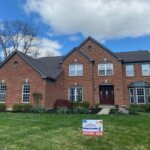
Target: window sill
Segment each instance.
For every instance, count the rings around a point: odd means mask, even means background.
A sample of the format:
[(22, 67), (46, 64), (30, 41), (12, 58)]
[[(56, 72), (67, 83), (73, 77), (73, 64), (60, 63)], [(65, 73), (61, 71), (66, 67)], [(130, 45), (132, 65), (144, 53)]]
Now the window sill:
[(0, 102), (1, 103), (7, 103), (5, 102)]
[(27, 103), (27, 104), (31, 102), (21, 102), (24, 104), (26, 104)]

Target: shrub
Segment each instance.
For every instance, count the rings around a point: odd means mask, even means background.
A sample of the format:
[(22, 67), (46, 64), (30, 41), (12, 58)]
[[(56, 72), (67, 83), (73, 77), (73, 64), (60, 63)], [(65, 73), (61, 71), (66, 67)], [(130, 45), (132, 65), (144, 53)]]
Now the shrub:
[(44, 108), (40, 107), (35, 107), (31, 109), (32, 112), (37, 113), (44, 113), (48, 111)]
[(13, 104), (12, 111), (15, 112), (22, 112), (22, 104)]
[(70, 101), (63, 99), (59, 99), (58, 101), (57, 99), (54, 105), (55, 110), (56, 109), (64, 107), (67, 108), (72, 108), (72, 103)]
[(25, 112), (30, 112), (32, 108), (32, 105), (30, 104), (22, 104), (22, 111)]
[(86, 101), (85, 100), (82, 104), (81, 102), (81, 106), (85, 108), (89, 108), (90, 107), (90, 103)]
[(78, 101), (76, 102), (71, 102), (72, 106), (72, 108), (75, 108), (73, 109), (81, 107), (81, 103)]
[(38, 92), (36, 92), (31, 95), (33, 95), (34, 101), (37, 107), (41, 106), (40, 105), (40, 104), (42, 97), (42, 93)]
[(115, 108), (111, 108), (109, 114), (118, 114), (118, 110)]
[(6, 111), (6, 105), (2, 103), (0, 105), (0, 112)]
[(62, 114), (67, 114), (71, 111), (67, 108), (64, 107), (60, 108), (57, 110), (57, 113)]
[(88, 109), (83, 107), (78, 107), (80, 108), (75, 108), (74, 111), (75, 114), (88, 114), (89, 112), (89, 110)]
[(150, 104), (139, 104), (141, 105), (137, 104), (132, 104), (131, 106), (130, 104), (129, 111), (140, 112), (146, 112), (150, 111)]

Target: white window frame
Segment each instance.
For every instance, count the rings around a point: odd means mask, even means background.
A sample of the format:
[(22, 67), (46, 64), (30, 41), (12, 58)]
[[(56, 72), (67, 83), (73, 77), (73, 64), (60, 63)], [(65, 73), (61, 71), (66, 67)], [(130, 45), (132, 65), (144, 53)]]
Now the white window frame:
[[(142, 76), (150, 76), (150, 64), (146, 63), (148, 64), (144, 64), (140, 65), (142, 66), (142, 70), (141, 68), (142, 72)], [(145, 69), (144, 66), (146, 66), (147, 65), (148, 68)], [(144, 74), (147, 73), (148, 72), (148, 74)]]
[[(25, 83), (24, 85), (23, 83), (22, 92), (22, 103), (30, 103), (30, 97), (31, 89), (31, 85), (27, 83)], [(30, 85), (30, 92), (28, 93), (24, 93), (24, 86), (26, 85)], [(24, 99), (24, 94), (28, 94), (29, 96), (29, 101), (24, 101), (23, 97)]]
[[(135, 88), (136, 92), (136, 103), (139, 104), (146, 104), (145, 89), (146, 88)], [(140, 95), (138, 97), (137, 93), (137, 89), (143, 89), (144, 91), (144, 96), (143, 94), (144, 98), (144, 103), (140, 103), (138, 102), (138, 98)]]
[[(83, 64), (79, 63), (72, 63), (74, 64), (70, 64), (69, 67), (69, 76), (83, 76)], [(71, 74), (71, 68), (73, 65), (75, 69), (74, 70), (74, 74)], [(82, 73), (80, 74), (78, 74), (78, 68), (80, 65)]]
[[(113, 63), (101, 63), (99, 64), (98, 65), (98, 76), (113, 76), (114, 74), (114, 67)], [(109, 65), (111, 65), (111, 67), (110, 67), (112, 70), (112, 74), (107, 74), (108, 66)], [(101, 74), (100, 73), (101, 68), (105, 68), (104, 69), (104, 74), (103, 75)], [(104, 67), (102, 67), (102, 66), (103, 66)]]
[[(130, 104), (135, 104), (135, 92), (134, 94), (135, 90), (134, 88), (129, 88), (129, 94)], [(131, 97), (133, 97), (134, 101), (134, 103), (131, 102)], [(133, 90), (133, 95), (130, 94), (130, 90)]]
[[(134, 75), (134, 65), (132, 64), (128, 64), (125, 66), (126, 70), (126, 76), (129, 77), (133, 77)], [(129, 67), (129, 68), (128, 69), (128, 67)], [(131, 70), (131, 71), (130, 72), (130, 70)], [(131, 73), (131, 74), (130, 75), (130, 73)]]
[(7, 85), (5, 83), (1, 83), (0, 86), (0, 90), (1, 88), (1, 86), (6, 86), (6, 90), (5, 93), (1, 92), (0, 91), (0, 95), (5, 95), (5, 100), (3, 101), (0, 100), (0, 103), (5, 103), (6, 101), (6, 97)]
[(73, 100), (70, 100), (70, 95), (71, 95), (70, 91), (72, 91), (69, 89), (74, 88), (75, 90), (75, 100), (72, 102), (78, 102), (77, 97), (77, 88), (81, 88), (82, 90), (82, 101), (78, 101), (81, 102), (83, 102), (83, 88), (81, 87), (72, 87), (68, 88), (68, 100), (71, 101)]

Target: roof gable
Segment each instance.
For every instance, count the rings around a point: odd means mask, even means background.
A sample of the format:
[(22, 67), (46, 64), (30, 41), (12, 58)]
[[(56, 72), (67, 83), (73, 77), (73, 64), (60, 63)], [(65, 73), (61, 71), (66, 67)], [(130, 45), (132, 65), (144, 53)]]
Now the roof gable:
[(98, 45), (98, 46), (102, 48), (114, 57), (120, 60), (122, 60), (122, 58), (117, 55), (117, 54), (113, 52), (108, 48), (93, 38), (89, 36), (89, 37), (84, 40), (78, 47), (80, 50), (81, 48), (86, 42), (90, 40), (91, 41)]
[(84, 58), (91, 62), (94, 61), (94, 60), (83, 51), (80, 49), (75, 47), (75, 48), (72, 49), (63, 59), (61, 63), (63, 63), (72, 53), (76, 51), (80, 53), (83, 57), (86, 57)]

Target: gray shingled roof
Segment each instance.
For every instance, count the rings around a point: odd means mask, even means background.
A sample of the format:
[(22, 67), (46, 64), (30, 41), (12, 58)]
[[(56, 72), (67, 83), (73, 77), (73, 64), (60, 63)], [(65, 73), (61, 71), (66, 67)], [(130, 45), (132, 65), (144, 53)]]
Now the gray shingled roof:
[(123, 59), (123, 62), (128, 62), (126, 63), (132, 62), (130, 63), (135, 62), (145, 62), (150, 61), (150, 52), (147, 50), (140, 50), (138, 51), (123, 52), (120, 52), (114, 53)]
[(63, 60), (64, 56), (57, 56), (53, 57), (47, 57), (39, 58), (38, 61), (42, 64), (40, 65), (44, 65), (43, 66), (44, 71), (47, 76), (52, 78), (55, 79), (59, 76), (62, 71), (60, 64), (61, 61)]
[(60, 62), (62, 61), (63, 57), (64, 56), (49, 57), (45, 57), (37, 59), (35, 59), (23, 53), (19, 52), (31, 65), (33, 67), (38, 71), (41, 73), (43, 78), (50, 78), (55, 80), (60, 74), (62, 71), (62, 69), (60, 67)]

